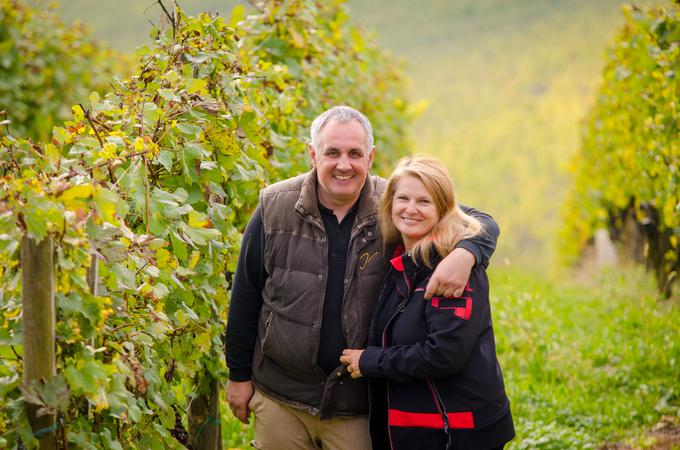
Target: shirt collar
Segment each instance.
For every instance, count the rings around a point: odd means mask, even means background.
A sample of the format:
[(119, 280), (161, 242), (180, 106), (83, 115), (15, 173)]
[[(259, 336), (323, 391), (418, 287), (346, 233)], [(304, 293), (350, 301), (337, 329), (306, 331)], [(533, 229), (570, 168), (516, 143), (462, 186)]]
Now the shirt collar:
[[(318, 200), (318, 205), (319, 211), (323, 214), (325, 214), (334, 215), (334, 211), (331, 209), (326, 207), (319, 201)], [(347, 217), (356, 213), (359, 207), (359, 200), (361, 199), (357, 199), (357, 200), (349, 210), (347, 214)]]

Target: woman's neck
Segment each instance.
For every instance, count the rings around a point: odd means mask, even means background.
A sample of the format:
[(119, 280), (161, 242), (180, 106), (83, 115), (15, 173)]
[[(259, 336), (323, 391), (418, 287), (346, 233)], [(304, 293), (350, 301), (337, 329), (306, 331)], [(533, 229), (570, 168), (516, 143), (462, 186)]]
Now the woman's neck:
[(404, 244), (405, 252), (410, 252), (417, 243), (419, 241), (412, 241), (403, 236), (402, 235), (402, 240)]

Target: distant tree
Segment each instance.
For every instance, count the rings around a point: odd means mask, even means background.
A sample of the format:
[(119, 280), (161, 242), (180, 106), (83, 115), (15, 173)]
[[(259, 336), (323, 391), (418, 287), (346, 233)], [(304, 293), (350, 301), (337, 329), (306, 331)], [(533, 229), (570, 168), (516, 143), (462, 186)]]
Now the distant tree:
[(606, 227), (631, 258), (645, 263), (655, 272), (660, 290), (668, 297), (680, 270), (680, 5), (669, 3), (648, 10), (629, 6), (624, 8), (626, 22), (608, 53), (608, 61), (603, 73), (603, 82), (584, 126), (581, 150), (574, 161), (575, 181), (566, 209), (567, 239), (563, 240), (566, 253), (573, 256), (592, 238), (595, 229)]
[(53, 125), (63, 122), (70, 116), (70, 105), (85, 100), (92, 91), (103, 92), (108, 89), (113, 74), (123, 68), (120, 55), (95, 43), (83, 25), (66, 25), (57, 15), (56, 4), (52, 3), (45, 9), (28, 6), (26, 1), (10, 0), (0, 0), (0, 111), (5, 111), (6, 117), (0, 117), (0, 120), (10, 120), (9, 128), (14, 135), (44, 141), (49, 137)]

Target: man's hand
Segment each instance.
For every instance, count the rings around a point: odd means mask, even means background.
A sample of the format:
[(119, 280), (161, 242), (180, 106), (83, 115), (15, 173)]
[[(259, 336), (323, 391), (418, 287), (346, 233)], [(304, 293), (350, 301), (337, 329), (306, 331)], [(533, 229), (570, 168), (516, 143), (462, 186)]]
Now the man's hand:
[(345, 349), (342, 353), (340, 360), (341, 363), (347, 365), (347, 370), (352, 378), (355, 379), (362, 377), (362, 375), (359, 366), (359, 361), (364, 349)]
[(445, 297), (457, 297), (461, 296), (469, 278), (472, 269), (476, 263), (475, 256), (469, 251), (463, 248), (455, 248), (447, 257), (442, 260), (436, 268), (427, 285), (424, 297), (429, 300), (433, 295)]
[(254, 393), (254, 388), (251, 381), (240, 382), (228, 381), (226, 390), (227, 394), (227, 400), (233, 415), (240, 421), (245, 424), (249, 424), (250, 411), (248, 405)]

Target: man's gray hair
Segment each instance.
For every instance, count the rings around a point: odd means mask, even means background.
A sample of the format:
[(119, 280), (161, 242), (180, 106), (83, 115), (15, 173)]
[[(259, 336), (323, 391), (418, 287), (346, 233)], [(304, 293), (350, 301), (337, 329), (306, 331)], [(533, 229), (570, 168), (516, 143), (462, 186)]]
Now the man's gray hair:
[(318, 150), (319, 140), (319, 136), (322, 130), (328, 123), (335, 122), (345, 123), (355, 119), (361, 125), (365, 132), (367, 137), (367, 151), (371, 150), (373, 146), (373, 135), (371, 123), (366, 116), (359, 111), (348, 106), (340, 105), (342, 106), (335, 106), (327, 110), (320, 115), (312, 122), (311, 129), (311, 146)]

